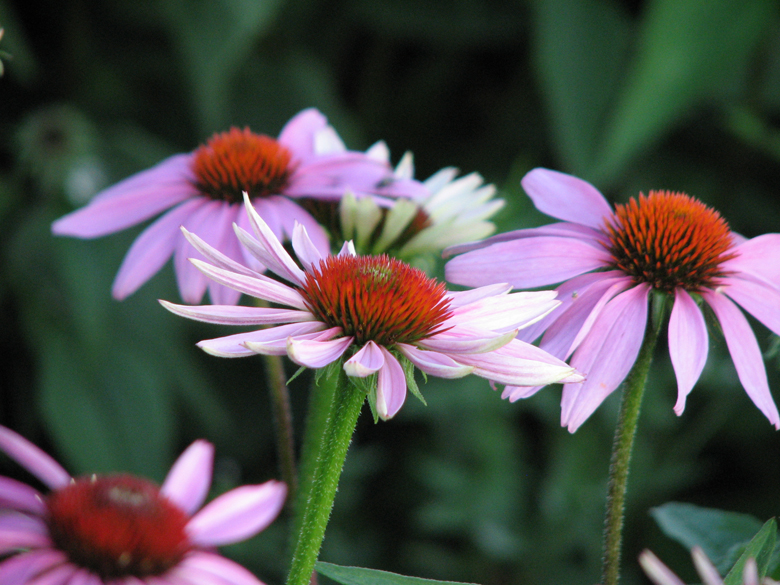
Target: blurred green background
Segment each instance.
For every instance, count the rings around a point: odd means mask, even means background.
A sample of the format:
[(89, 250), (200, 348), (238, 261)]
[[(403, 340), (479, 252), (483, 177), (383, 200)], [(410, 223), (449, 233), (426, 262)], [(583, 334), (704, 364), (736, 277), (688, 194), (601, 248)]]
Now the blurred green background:
[[(214, 132), (245, 125), (273, 136), (297, 111), (313, 105), (324, 111), (350, 148), (363, 149), (379, 139), (387, 140), (395, 159), (412, 149), (420, 178), (448, 165), (479, 172), (500, 188), (508, 204), (497, 218), (500, 231), (545, 223), (518, 186), (521, 176), (533, 167), (544, 166), (580, 175), (617, 202), (654, 188), (684, 191), (719, 209), (735, 231), (749, 237), (780, 230), (780, 20), (777, 0), (427, 0), (192, 0), (121, 2), (117, 0), (0, 0), (4, 72), (0, 85), (0, 420), (55, 454), (74, 473), (123, 469), (161, 480), (176, 455), (197, 436), (217, 444), (214, 494), (242, 483), (278, 478), (262, 359), (219, 360), (195, 348), (197, 340), (229, 333), (228, 329), (188, 322), (164, 312), (155, 299), (178, 300), (170, 266), (123, 303), (110, 298), (110, 283), (139, 228), (89, 242), (50, 236), (50, 221), (85, 203), (95, 192), (176, 152), (190, 151)], [(431, 379), (423, 388), (428, 408), (411, 399), (394, 420), (375, 425), (366, 411), (359, 422), (321, 558), (328, 561), (486, 585), (595, 583), (600, 575), (600, 536), (608, 461), (618, 399), (613, 395), (574, 436), (560, 428), (560, 388), (552, 387), (523, 402), (508, 404), (480, 378), (453, 382)], [(625, 583), (643, 583), (635, 557), (648, 546), (689, 581), (696, 580), (686, 550), (662, 536), (647, 510), (672, 499), (768, 517), (778, 513), (780, 438), (741, 390), (722, 338), (714, 330), (709, 361), (682, 417), (673, 415), (676, 387), (666, 348), (659, 347), (641, 420), (628, 496)], [(281, 583), (286, 569), (286, 517), (258, 537), (226, 550), (269, 583)], [(771, 387), (780, 399), (779, 363), (768, 331), (753, 321), (766, 355)], [(295, 418), (301, 427), (311, 378), (303, 375), (292, 383)], [(6, 457), (0, 473), (25, 477)]]

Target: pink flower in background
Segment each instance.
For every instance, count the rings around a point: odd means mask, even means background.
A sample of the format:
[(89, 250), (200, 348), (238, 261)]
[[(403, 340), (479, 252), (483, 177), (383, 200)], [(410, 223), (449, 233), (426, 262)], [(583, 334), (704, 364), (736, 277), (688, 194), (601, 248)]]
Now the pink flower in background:
[(298, 267), (260, 215), (247, 205), (250, 222), (258, 239), (236, 226), (239, 239), (261, 264), (291, 283), (292, 287), (257, 273), (233, 261), (189, 232), (187, 238), (212, 264), (195, 259), (191, 261), (212, 280), (246, 294), (286, 307), (186, 306), (160, 301), (166, 308), (179, 315), (206, 322), (236, 325), (274, 325), (268, 328), (200, 342), (199, 346), (208, 352), (221, 357), (241, 357), (255, 354), (288, 355), (296, 364), (319, 369), (346, 356), (343, 368), (348, 376), (364, 378), (377, 373), (375, 393), (368, 394), (375, 411), (384, 420), (396, 415), (406, 398), (407, 385), (414, 389), (413, 368), (403, 368), (402, 363), (415, 365), (425, 373), (444, 378), (457, 378), (471, 373), (506, 385), (525, 386), (583, 379), (573, 368), (538, 348), (516, 339), (517, 331), (543, 317), (558, 304), (553, 291), (509, 294), (509, 285), (496, 285), (463, 292), (451, 292), (416, 268), (388, 256), (357, 256), (349, 241), (337, 256), (323, 256), (310, 240), (305, 227), (299, 224), (293, 232), (292, 245), (305, 270)]
[[(640, 554), (639, 561), (646, 574), (655, 585), (686, 585), (683, 581), (676, 575), (649, 550), (645, 550)], [(691, 552), (694, 563), (704, 585), (723, 585), (724, 580), (715, 567), (700, 547), (694, 547)], [(748, 558), (745, 563), (741, 583), (745, 585), (777, 585), (777, 581), (767, 577), (759, 579), (757, 564), (755, 558)]]
[(253, 268), (263, 270), (252, 257), (244, 254), (232, 231), (234, 221), (248, 229), (241, 192), (247, 191), (253, 204), (279, 239), (290, 238), (295, 222), (306, 226), (314, 245), (325, 255), (330, 249), (327, 233), (295, 200), (302, 198), (338, 201), (346, 191), (361, 194), (382, 193), (376, 197), (403, 196), (415, 199), (427, 195), (427, 189), (417, 181), (396, 179), (389, 164), (361, 152), (349, 151), (321, 113), (314, 109), (306, 109), (290, 120), (276, 139), (235, 128), (215, 135), (192, 153), (176, 155), (101, 192), (86, 206), (55, 221), (52, 226), (53, 234), (86, 238), (95, 238), (120, 231), (165, 212), (136, 239), (126, 256), (113, 284), (112, 294), (119, 300), (126, 298), (157, 273), (172, 255), (180, 294), (187, 303), (199, 303), (208, 285), (212, 302), (235, 305), (240, 295), (236, 291), (211, 283), (186, 260), (196, 253), (180, 233), (180, 225), (199, 232), (205, 241), (234, 260), (254, 263)]
[(214, 547), (242, 541), (258, 533), (270, 524), (280, 511), (286, 495), (286, 485), (275, 481), (239, 487), (220, 496), (201, 509), (210, 488), (213, 459), (213, 445), (201, 440), (195, 442), (177, 459), (161, 488), (147, 480), (125, 474), (72, 478), (56, 461), (15, 432), (0, 426), (0, 448), (52, 490), (45, 497), (32, 487), (0, 475), (0, 556), (12, 555), (0, 563), (0, 583), (18, 585), (36, 584), (65, 585), (211, 585), (217, 582), (227, 585), (263, 585), (248, 570), (214, 552)]
[[(668, 332), (670, 354), (679, 387), (675, 413), (682, 414), (687, 397), (702, 372), (708, 353), (708, 333), (699, 303), (707, 303), (717, 317), (740, 380), (750, 398), (775, 427), (780, 429), (780, 416), (769, 389), (762, 357), (755, 335), (737, 303), (776, 334), (780, 334), (780, 234), (768, 234), (747, 240), (731, 232), (719, 214), (695, 199), (679, 193), (651, 192), (613, 210), (604, 198), (591, 184), (569, 175), (541, 168), (529, 172), (521, 183), (539, 211), (564, 221), (540, 227), (501, 234), (483, 241), (449, 248), (448, 254), (462, 254), (449, 261), (445, 270), (448, 281), (471, 286), (507, 281), (517, 288), (531, 288), (564, 282), (557, 290), (562, 304), (534, 326), (521, 333), (521, 338), (531, 341), (544, 332), (540, 346), (561, 359), (571, 358), (570, 364), (587, 375), (584, 382), (564, 385), (562, 404), (562, 424), (573, 433), (625, 378), (636, 359), (648, 324), (648, 295), (653, 289), (674, 297)], [(511, 400), (527, 397), (539, 389), (506, 387), (503, 395)]]

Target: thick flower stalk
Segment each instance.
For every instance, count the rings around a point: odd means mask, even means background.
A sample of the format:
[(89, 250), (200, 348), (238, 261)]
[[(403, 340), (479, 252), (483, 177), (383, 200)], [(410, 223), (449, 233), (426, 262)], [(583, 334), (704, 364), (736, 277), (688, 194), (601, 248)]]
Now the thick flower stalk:
[(113, 296), (121, 301), (155, 275), (172, 255), (181, 298), (188, 303), (199, 303), (208, 287), (212, 301), (221, 304), (236, 304), (239, 292), (212, 283), (187, 261), (196, 253), (178, 230), (182, 225), (199, 233), (204, 240), (233, 260), (250, 264), (257, 270), (263, 269), (251, 255), (245, 254), (232, 232), (233, 222), (248, 228), (242, 195), (245, 191), (278, 239), (290, 238), (296, 222), (306, 226), (313, 244), (324, 254), (330, 250), (328, 237), (322, 226), (298, 203), (299, 199), (338, 201), (346, 190), (362, 195), (371, 196), (381, 190), (381, 198), (401, 196), (415, 199), (427, 196), (427, 189), (419, 182), (395, 177), (391, 165), (361, 152), (349, 151), (321, 113), (314, 109), (307, 109), (298, 114), (285, 125), (277, 139), (236, 128), (215, 135), (193, 152), (175, 155), (101, 192), (86, 206), (55, 221), (52, 226), (53, 234), (94, 238), (118, 232), (165, 212), (136, 239), (125, 257), (113, 285)]
[(448, 292), (444, 286), (399, 260), (383, 256), (357, 256), (348, 242), (337, 256), (323, 256), (310, 240), (304, 225), (296, 225), (291, 244), (304, 269), (299, 268), (255, 209), (247, 203), (248, 217), (257, 239), (236, 225), (237, 237), (257, 260), (292, 286), (267, 277), (229, 259), (195, 235), (185, 231), (188, 240), (211, 262), (191, 260), (205, 275), (219, 283), (268, 302), (287, 307), (184, 306), (161, 301), (168, 310), (185, 317), (213, 323), (237, 325), (270, 325), (274, 327), (199, 342), (203, 350), (221, 357), (242, 357), (255, 354), (288, 355), (293, 362), (308, 368), (321, 368), (345, 358), (342, 366), (348, 377), (363, 378), (376, 374), (376, 384), (370, 397), (379, 418), (393, 418), (404, 402), (408, 386), (413, 384), (412, 368), (401, 365), (406, 362), (433, 376), (456, 378), (472, 373), (498, 383), (520, 387), (583, 379), (575, 369), (534, 346), (516, 339), (517, 332), (550, 312), (558, 303), (551, 292), (509, 294), (509, 285), (495, 285), (462, 292)]
[(213, 548), (245, 540), (261, 531), (273, 521), (283, 505), (286, 489), (284, 484), (275, 481), (239, 487), (220, 496), (201, 509), (210, 488), (213, 459), (213, 445), (201, 440), (194, 442), (176, 461), (160, 488), (148, 480), (125, 474), (72, 478), (56, 461), (18, 434), (0, 426), (0, 449), (35, 476), (51, 490), (46, 496), (30, 486), (6, 477), (0, 477), (0, 556), (6, 557), (0, 564), (0, 583), (18, 585), (211, 585), (217, 582), (227, 585), (263, 585), (258, 579), (243, 567), (217, 554)]
[[(573, 433), (623, 380), (638, 357), (648, 320), (648, 298), (652, 291), (673, 301), (668, 330), (669, 351), (679, 387), (675, 413), (682, 414), (686, 399), (703, 370), (708, 352), (708, 334), (700, 304), (706, 303), (717, 318), (741, 382), (749, 397), (776, 428), (780, 428), (780, 416), (769, 389), (765, 367), (756, 338), (739, 305), (776, 334), (780, 334), (780, 234), (767, 234), (748, 240), (732, 232), (718, 213), (690, 196), (659, 190), (612, 208), (593, 186), (579, 178), (546, 169), (536, 169), (527, 174), (521, 184), (540, 211), (563, 221), (545, 226), (498, 235), (483, 241), (451, 248), (448, 254), (462, 254), (447, 262), (447, 279), (458, 284), (473, 285), (507, 281), (517, 288), (531, 288), (562, 283), (557, 290), (562, 304), (533, 326), (520, 333), (521, 339), (531, 341), (543, 333), (540, 346), (588, 375), (584, 382), (565, 383), (562, 402), (562, 424)], [(503, 395), (511, 400), (527, 397), (539, 389), (506, 387)]]

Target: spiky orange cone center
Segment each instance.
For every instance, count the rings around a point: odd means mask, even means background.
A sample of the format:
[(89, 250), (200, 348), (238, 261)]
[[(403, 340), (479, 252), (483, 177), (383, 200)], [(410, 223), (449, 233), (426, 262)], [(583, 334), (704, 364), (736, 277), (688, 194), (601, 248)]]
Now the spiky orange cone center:
[(192, 167), (195, 177), (195, 186), (204, 196), (233, 203), (242, 201), (242, 192), (246, 191), (251, 198), (266, 196), (278, 193), (286, 187), (293, 170), (291, 151), (269, 136), (252, 133), (248, 128), (241, 130), (235, 127), (226, 132), (215, 134), (207, 142), (196, 150), (193, 156)]
[(665, 191), (651, 191), (648, 196), (641, 194), (637, 200), (633, 198), (626, 204), (618, 204), (613, 217), (606, 221), (606, 229), (609, 239), (608, 248), (613, 258), (613, 266), (632, 277), (636, 283), (647, 283), (660, 291), (671, 292), (679, 287), (692, 292), (717, 287), (719, 278), (726, 275), (721, 266), (724, 261), (734, 257), (732, 236), (728, 225), (719, 213), (688, 195)]
[(188, 518), (184, 512), (161, 495), (157, 486), (148, 481), (127, 475), (114, 475), (102, 477), (82, 478), (50, 494), (47, 499), (49, 529), (53, 542), (75, 564), (88, 569), (105, 579), (113, 579), (128, 576), (140, 577), (161, 574), (177, 564), (191, 547), (185, 528)]
[(413, 343), (442, 331), (442, 324), (450, 315), (445, 286), (426, 276), (424, 272), (389, 256), (352, 256), (345, 255), (327, 257), (307, 276), (301, 292), (313, 313), (331, 327), (341, 327), (345, 336), (354, 336), (357, 345), (361, 346), (369, 341), (388, 347), (396, 343)]

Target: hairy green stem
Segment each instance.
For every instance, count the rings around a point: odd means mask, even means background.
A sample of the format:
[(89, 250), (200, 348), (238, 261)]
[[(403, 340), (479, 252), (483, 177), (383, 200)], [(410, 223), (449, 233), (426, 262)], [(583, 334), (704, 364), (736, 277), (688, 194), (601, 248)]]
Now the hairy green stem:
[(625, 381), (614, 439), (610, 467), (604, 531), (604, 553), (601, 585), (615, 585), (619, 582), (622, 535), (624, 520), (625, 498), (630, 461), (642, 400), (655, 346), (660, 328), (650, 323), (647, 328), (643, 342), (637, 359)]
[[(331, 373), (336, 379), (327, 418), (316, 426), (320, 427), (321, 432), (318, 437), (311, 434), (306, 439), (310, 441), (317, 439), (318, 447), (317, 455), (310, 470), (306, 470), (306, 477), (302, 492), (305, 496), (300, 517), (298, 534), (287, 585), (308, 585), (319, 553), (333, 505), (339, 480), (349, 446), (366, 393), (348, 383), (343, 368), (339, 366), (331, 368)], [(311, 447), (304, 447), (305, 451)]]

